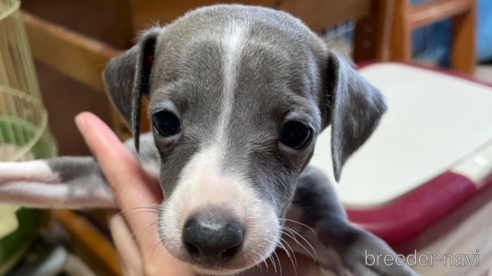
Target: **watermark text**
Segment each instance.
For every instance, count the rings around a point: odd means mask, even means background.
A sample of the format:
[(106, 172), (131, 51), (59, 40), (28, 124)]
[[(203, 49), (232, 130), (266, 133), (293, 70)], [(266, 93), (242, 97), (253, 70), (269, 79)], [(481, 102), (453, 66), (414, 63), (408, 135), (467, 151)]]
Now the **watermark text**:
[(436, 265), (460, 267), (479, 266), (479, 250), (476, 250), (476, 254), (444, 254), (439, 256), (436, 254), (418, 254), (417, 250), (414, 250), (414, 253), (406, 256), (401, 254), (395, 255), (371, 254), (365, 251), (365, 266), (381, 266), (379, 265), (391, 266), (395, 265), (400, 266), (408, 265), (409, 266), (432, 266)]

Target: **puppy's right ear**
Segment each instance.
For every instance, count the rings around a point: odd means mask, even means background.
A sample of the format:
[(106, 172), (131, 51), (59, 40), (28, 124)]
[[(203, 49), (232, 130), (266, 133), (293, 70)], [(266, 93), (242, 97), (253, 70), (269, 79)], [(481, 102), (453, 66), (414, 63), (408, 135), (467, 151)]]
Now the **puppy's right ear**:
[(114, 105), (125, 120), (132, 130), (136, 149), (139, 149), (140, 120), (142, 96), (149, 94), (150, 86), (150, 78), (152, 71), (154, 61), (157, 39), (162, 30), (162, 27), (154, 27), (144, 32), (136, 45), (121, 55), (111, 60), (107, 65), (103, 73), (103, 78), (111, 100)]

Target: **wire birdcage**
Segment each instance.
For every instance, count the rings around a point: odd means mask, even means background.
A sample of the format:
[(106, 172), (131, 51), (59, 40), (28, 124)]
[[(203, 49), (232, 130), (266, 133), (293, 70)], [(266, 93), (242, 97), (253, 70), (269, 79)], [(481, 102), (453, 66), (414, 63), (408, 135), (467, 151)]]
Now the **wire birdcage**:
[[(48, 116), (43, 104), (24, 25), (19, 9), (20, 5), (20, 0), (0, 0), (0, 162), (11, 161), (25, 161), (34, 159), (55, 157), (57, 150), (56, 144), (47, 127)], [(39, 232), (41, 228), (49, 219), (49, 211), (36, 209), (28, 209), (15, 206), (0, 205), (0, 275), (4, 275), (21, 259)]]
[(19, 0), (0, 0), (0, 161), (15, 161), (32, 159), (36, 157), (33, 151), (35, 146), (46, 132), (48, 119), (47, 113), (43, 105), (25, 30), (19, 9), (20, 4)]

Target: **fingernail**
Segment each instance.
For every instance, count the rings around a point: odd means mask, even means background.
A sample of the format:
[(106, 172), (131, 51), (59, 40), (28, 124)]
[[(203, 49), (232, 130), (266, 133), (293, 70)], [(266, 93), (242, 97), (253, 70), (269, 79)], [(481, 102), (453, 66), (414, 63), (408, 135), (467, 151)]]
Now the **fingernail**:
[(80, 130), (81, 129), (84, 128), (86, 124), (86, 119), (85, 119), (83, 114), (80, 114), (76, 116), (75, 120), (76, 124)]

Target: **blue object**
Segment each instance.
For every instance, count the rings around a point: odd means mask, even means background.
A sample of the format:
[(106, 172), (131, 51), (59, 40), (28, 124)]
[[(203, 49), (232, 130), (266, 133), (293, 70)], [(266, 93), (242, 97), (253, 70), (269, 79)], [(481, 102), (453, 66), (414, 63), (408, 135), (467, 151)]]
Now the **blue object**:
[[(451, 23), (449, 18), (431, 25), (423, 27), (414, 31), (412, 35), (412, 53), (415, 58), (423, 58), (433, 60), (443, 67), (449, 67)], [(476, 53), (478, 62), (492, 61), (492, 0), (477, 0), (477, 32)], [(328, 32), (332, 35), (350, 40), (353, 40), (353, 31), (344, 32), (348, 29), (353, 28), (353, 22), (348, 23), (342, 24), (329, 29)], [(416, 5), (436, 0), (411, 0), (412, 5)]]
[[(420, 58), (427, 58), (436, 61), (442, 66), (449, 67), (450, 41), (451, 28), (450, 19), (445, 20), (422, 28), (415, 31), (412, 36), (413, 52), (414, 56)], [(477, 0), (477, 40), (476, 47), (477, 61), (482, 62), (492, 59), (492, 0)], [(415, 5), (432, 1), (434, 0), (411, 0), (412, 4)]]
[(478, 0), (478, 16), (477, 49), (477, 57), (479, 61), (483, 61), (492, 59), (492, 1), (488, 0)]

